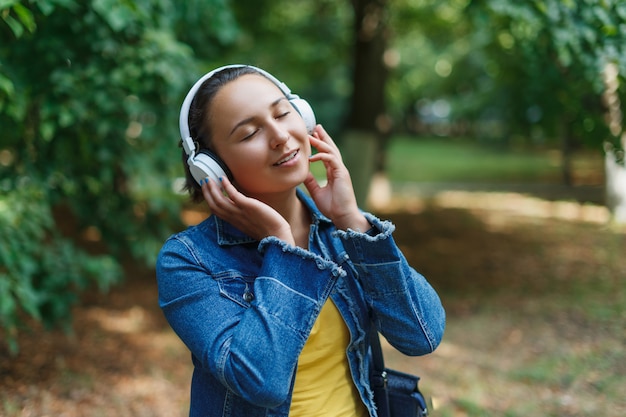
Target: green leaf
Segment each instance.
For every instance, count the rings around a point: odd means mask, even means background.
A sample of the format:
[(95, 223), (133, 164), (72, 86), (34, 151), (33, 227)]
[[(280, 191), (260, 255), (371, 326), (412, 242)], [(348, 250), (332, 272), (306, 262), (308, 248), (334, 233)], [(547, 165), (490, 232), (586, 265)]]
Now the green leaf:
[(19, 0), (0, 0), (0, 11), (7, 9), (19, 3)]
[(29, 32), (34, 32), (36, 28), (36, 24), (32, 12), (21, 4), (17, 3), (13, 8), (14, 11), (20, 21)]
[(131, 2), (125, 1), (122, 2), (114, 0), (94, 0), (91, 5), (98, 13), (110, 26), (114, 31), (118, 32), (127, 27), (133, 22), (134, 22), (137, 14), (137, 10)]
[(16, 309), (16, 305), (12, 294), (11, 283), (9, 275), (5, 273), (0, 273), (0, 323), (5, 323), (9, 321), (8, 317), (12, 317), (15, 313)]
[(13, 290), (20, 305), (29, 315), (37, 320), (41, 320), (41, 315), (39, 309), (39, 299), (33, 288), (29, 284), (31, 283), (22, 281), (20, 285), (16, 286)]
[(3, 19), (7, 24), (15, 36), (16, 38), (20, 38), (23, 34), (24, 32), (24, 28), (22, 24), (15, 19), (10, 15), (6, 15), (8, 16), (3, 16)]

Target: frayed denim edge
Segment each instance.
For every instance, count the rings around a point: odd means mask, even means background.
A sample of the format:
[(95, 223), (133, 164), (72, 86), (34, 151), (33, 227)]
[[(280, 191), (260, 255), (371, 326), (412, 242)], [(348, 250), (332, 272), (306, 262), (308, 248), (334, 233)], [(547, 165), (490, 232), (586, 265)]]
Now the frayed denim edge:
[(348, 228), (346, 231), (342, 230), (337, 230), (332, 234), (335, 236), (345, 240), (356, 238), (364, 238), (368, 241), (373, 241), (371, 242), (387, 239), (395, 230), (395, 226), (391, 221), (385, 220), (381, 220), (370, 213), (364, 212), (364, 215), (370, 224), (381, 232), (374, 236), (365, 233), (366, 231), (355, 230)]
[(268, 245), (276, 245), (280, 247), (283, 252), (295, 254), (303, 259), (307, 259), (314, 260), (318, 269), (323, 270), (330, 269), (333, 276), (336, 277), (344, 277), (346, 273), (341, 266), (331, 261), (327, 260), (316, 254), (300, 247), (291, 245), (284, 241), (274, 236), (270, 236), (261, 240), (258, 247), (259, 252), (263, 255)]

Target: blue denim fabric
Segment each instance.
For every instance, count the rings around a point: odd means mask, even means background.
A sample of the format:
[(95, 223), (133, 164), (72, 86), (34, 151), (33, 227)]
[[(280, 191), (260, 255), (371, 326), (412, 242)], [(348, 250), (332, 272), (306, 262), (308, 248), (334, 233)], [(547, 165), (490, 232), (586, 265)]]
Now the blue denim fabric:
[(157, 274), (160, 305), (170, 325), (190, 350), (194, 367), (191, 392), (190, 416), (222, 417), (287, 416), (298, 358), (310, 331), (325, 301), (331, 297), (349, 328), (351, 338), (347, 353), (354, 382), (372, 417), (376, 415), (369, 383), (369, 322), (373, 319), (381, 333), (393, 346), (406, 355), (420, 355), (432, 352), (442, 340), (445, 324), (445, 313), (437, 294), (424, 277), (410, 267), (392, 238), (393, 225), (365, 212), (374, 232), (340, 231), (315, 206), (309, 196), (298, 189), (298, 194), (310, 210), (313, 219), (308, 250), (292, 246), (272, 236), (257, 242), (215, 216), (168, 239), (157, 258)]

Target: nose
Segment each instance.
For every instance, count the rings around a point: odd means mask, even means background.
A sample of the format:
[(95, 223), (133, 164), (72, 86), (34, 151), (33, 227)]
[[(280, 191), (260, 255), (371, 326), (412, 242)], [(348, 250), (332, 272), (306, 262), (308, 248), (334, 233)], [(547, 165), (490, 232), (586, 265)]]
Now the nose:
[(270, 126), (269, 137), (269, 143), (272, 148), (277, 148), (281, 146), (287, 142), (290, 136), (288, 131), (284, 125), (275, 120), (273, 120)]

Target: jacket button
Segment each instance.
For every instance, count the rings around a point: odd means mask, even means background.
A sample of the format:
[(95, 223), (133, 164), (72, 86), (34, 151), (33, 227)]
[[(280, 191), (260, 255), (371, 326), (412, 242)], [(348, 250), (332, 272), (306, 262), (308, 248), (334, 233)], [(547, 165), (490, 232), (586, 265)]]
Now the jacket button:
[(246, 302), (250, 303), (254, 298), (254, 294), (248, 291), (247, 291), (243, 294), (243, 298)]

